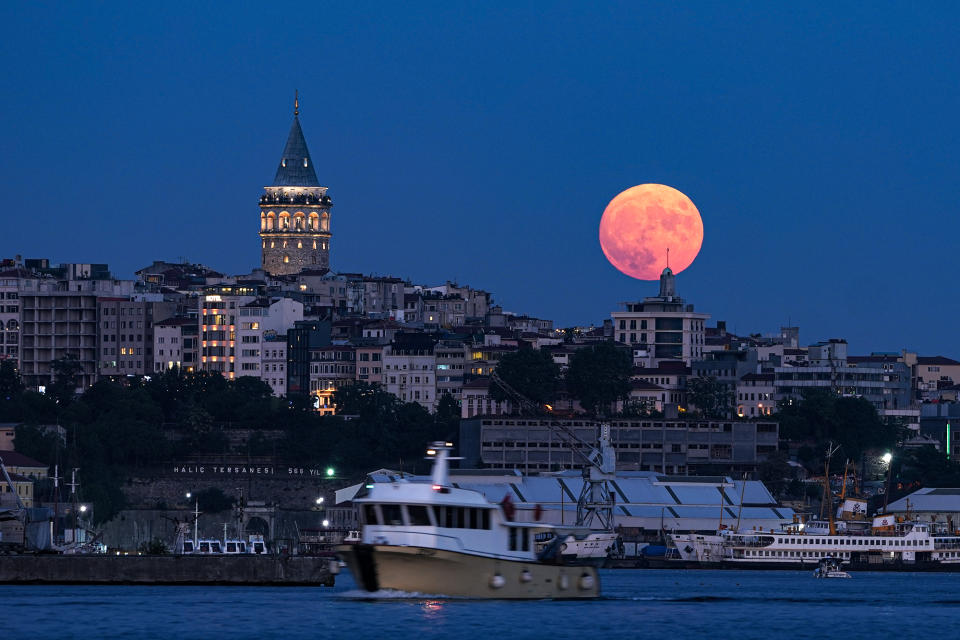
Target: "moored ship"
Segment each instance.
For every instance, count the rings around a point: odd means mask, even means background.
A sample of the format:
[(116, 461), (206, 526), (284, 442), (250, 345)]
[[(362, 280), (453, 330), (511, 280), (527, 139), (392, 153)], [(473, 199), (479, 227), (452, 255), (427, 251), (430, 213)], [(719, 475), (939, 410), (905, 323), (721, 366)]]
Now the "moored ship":
[(511, 521), (500, 504), (490, 503), (480, 492), (453, 487), (448, 475), (449, 443), (435, 443), (428, 453), (435, 457), (430, 484), (401, 479), (388, 483), (368, 483), (354, 499), (359, 509), (362, 527), (361, 539), (358, 543), (340, 546), (337, 550), (350, 569), (356, 583), (367, 591), (394, 590), (412, 593), (474, 598), (537, 599), (545, 598), (572, 599), (594, 598), (599, 595), (599, 579), (595, 567), (563, 565), (560, 545), (548, 545), (538, 550), (537, 539), (552, 530), (554, 540), (564, 540), (571, 529)]

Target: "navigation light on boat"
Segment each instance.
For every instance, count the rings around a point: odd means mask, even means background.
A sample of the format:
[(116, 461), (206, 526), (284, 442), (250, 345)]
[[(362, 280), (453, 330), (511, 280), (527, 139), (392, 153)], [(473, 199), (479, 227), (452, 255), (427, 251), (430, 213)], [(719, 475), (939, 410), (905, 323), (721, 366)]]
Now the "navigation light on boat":
[(435, 456), (436, 454), (436, 450), (434, 449), (428, 449), (427, 452), (426, 452), (428, 456)]

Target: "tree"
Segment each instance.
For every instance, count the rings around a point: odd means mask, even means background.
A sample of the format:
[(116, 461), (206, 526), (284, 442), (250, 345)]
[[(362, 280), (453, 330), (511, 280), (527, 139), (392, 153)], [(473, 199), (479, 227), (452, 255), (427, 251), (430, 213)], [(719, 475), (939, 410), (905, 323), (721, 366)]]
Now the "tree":
[(60, 407), (66, 407), (75, 397), (78, 384), (77, 377), (81, 370), (80, 362), (74, 354), (70, 353), (54, 361), (51, 365), (55, 380), (47, 387), (47, 393), (55, 399)]
[(649, 417), (657, 413), (655, 407), (655, 400), (648, 398), (638, 399), (629, 400), (624, 403), (620, 416), (625, 417)]
[(4, 359), (0, 364), (0, 421), (17, 421), (23, 418), (23, 400), (24, 386), (13, 361)]
[(734, 395), (725, 384), (719, 381), (715, 377), (710, 376), (702, 378), (696, 377), (687, 380), (687, 391), (688, 399), (702, 416), (709, 418), (720, 418), (727, 417), (732, 408)]
[[(559, 386), (560, 369), (548, 352), (526, 348), (503, 356), (497, 364), (496, 373), (504, 382), (531, 401), (539, 405), (547, 404), (553, 400)], [(498, 401), (510, 400), (508, 395), (499, 385), (493, 384), (491, 388), (491, 395)]]
[(809, 469), (818, 471), (823, 463), (823, 453), (829, 440), (838, 444), (847, 458), (858, 460), (870, 449), (890, 450), (896, 447), (898, 436), (898, 426), (881, 418), (872, 404), (864, 398), (842, 397), (827, 389), (815, 389), (806, 392), (800, 400), (780, 406), (778, 414), (781, 438), (802, 445), (798, 453), (799, 460)]
[(605, 341), (576, 351), (571, 358), (566, 377), (568, 391), (579, 400), (582, 406), (589, 412), (607, 414), (614, 402), (628, 397), (630, 390), (630, 379), (632, 371), (632, 360), (629, 352), (616, 346), (612, 341)]

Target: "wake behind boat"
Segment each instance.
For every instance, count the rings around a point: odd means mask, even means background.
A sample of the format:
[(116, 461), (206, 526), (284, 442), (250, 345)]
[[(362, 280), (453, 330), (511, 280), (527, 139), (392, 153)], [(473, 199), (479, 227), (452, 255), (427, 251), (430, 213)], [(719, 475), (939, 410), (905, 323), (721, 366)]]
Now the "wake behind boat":
[(599, 579), (595, 567), (562, 565), (562, 544), (549, 544), (538, 550), (537, 539), (567, 540), (571, 529), (542, 524), (512, 522), (502, 505), (490, 503), (480, 492), (452, 487), (448, 472), (450, 443), (434, 443), (428, 453), (435, 458), (431, 484), (400, 479), (389, 483), (369, 483), (353, 499), (358, 506), (362, 527), (360, 543), (337, 547), (337, 552), (346, 563), (358, 585), (370, 592), (385, 590), (474, 598), (537, 599), (549, 598), (570, 599), (596, 598), (599, 594)]

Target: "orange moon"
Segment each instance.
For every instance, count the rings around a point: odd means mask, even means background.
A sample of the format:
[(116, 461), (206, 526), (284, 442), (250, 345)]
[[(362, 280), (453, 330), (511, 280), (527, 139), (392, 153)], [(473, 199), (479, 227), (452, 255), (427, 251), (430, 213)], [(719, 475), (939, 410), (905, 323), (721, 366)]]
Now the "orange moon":
[(657, 280), (667, 264), (667, 251), (669, 248), (669, 266), (675, 274), (689, 267), (699, 253), (703, 239), (703, 223), (699, 212), (691, 200), (683, 193), (671, 187), (658, 184), (643, 184), (623, 191), (611, 200), (604, 211), (599, 225), (599, 238), (602, 250), (610, 263), (624, 274), (640, 280)]

